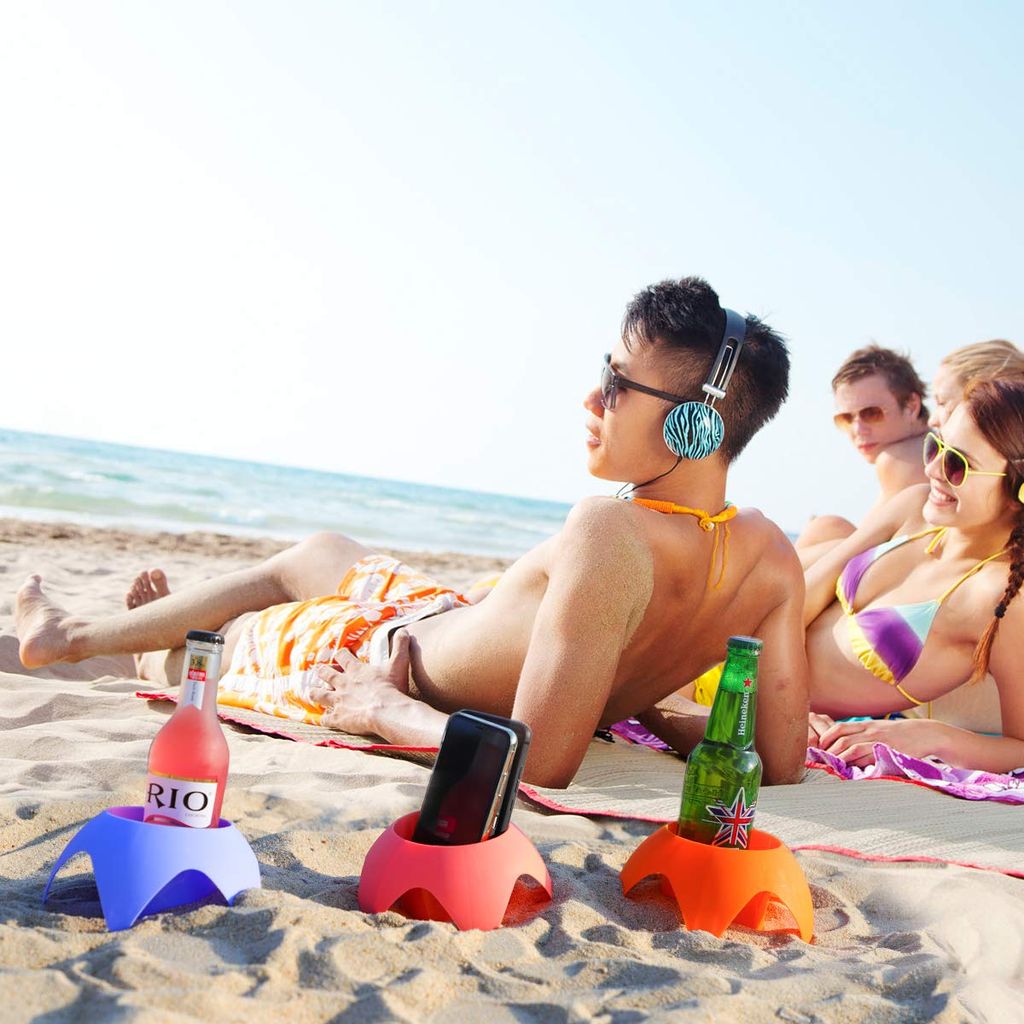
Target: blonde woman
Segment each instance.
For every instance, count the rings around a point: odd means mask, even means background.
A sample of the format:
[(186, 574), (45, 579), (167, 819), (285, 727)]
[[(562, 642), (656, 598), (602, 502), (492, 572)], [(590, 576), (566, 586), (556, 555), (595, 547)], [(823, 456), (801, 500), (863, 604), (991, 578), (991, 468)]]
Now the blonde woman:
[(1000, 377), (1024, 381), (1024, 354), (1009, 340), (997, 339), (964, 346), (947, 355), (938, 366), (932, 386), (935, 409), (928, 421), (928, 426), (941, 428), (955, 407), (962, 401), (965, 389), (975, 381), (988, 380)]

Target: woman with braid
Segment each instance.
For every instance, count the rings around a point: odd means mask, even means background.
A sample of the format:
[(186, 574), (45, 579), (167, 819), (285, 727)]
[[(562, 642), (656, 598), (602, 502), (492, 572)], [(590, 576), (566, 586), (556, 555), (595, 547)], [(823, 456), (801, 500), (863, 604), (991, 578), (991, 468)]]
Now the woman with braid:
[[(1024, 599), (1017, 600), (1024, 577), (1024, 381), (1017, 378), (975, 382), (942, 425), (926, 434), (923, 453), (928, 484), (907, 489), (868, 516), (856, 531), (806, 572), (805, 617), (811, 678), (811, 743), (859, 766), (871, 764), (876, 741), (918, 757), (934, 756), (957, 766), (1005, 773), (1024, 765)], [(834, 722), (838, 718), (865, 715), (881, 720)], [(974, 699), (987, 686), (990, 700)], [(895, 713), (922, 717), (892, 718)]]

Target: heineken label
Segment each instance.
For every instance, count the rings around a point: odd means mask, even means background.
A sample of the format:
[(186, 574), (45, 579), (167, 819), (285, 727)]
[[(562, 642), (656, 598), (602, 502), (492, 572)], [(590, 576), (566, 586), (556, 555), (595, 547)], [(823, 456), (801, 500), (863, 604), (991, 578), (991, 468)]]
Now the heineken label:
[(745, 736), (747, 732), (749, 712), (751, 697), (751, 692), (748, 690), (743, 693), (740, 708), (738, 726), (738, 732), (740, 736)]
[(156, 820), (166, 823), (172, 822), (196, 828), (205, 828), (211, 826), (218, 781), (211, 779), (187, 779), (150, 772), (147, 779), (147, 794), (143, 817), (145, 821)]

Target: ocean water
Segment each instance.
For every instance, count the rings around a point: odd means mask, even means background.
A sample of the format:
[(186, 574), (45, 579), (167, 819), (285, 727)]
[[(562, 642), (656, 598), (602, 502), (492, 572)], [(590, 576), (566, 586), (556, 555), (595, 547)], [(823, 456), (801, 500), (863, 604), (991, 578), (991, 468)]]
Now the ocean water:
[(420, 550), (447, 551), (516, 557), (559, 530), (570, 507), (566, 504), (393, 481), (0, 429), (0, 516), (145, 530), (205, 530), (242, 535), (299, 539), (318, 530), (342, 531), (368, 544)]

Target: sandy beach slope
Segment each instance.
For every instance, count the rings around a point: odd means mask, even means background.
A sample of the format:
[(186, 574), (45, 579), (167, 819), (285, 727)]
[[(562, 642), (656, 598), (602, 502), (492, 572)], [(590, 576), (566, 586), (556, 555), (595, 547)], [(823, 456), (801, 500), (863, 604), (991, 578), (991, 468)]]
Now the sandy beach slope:
[[(649, 886), (642, 901), (623, 898), (616, 873), (651, 825), (543, 813), (521, 804), (515, 819), (546, 857), (556, 886), (553, 902), (498, 931), (460, 933), (448, 924), (410, 922), (395, 912), (368, 918), (355, 907), (358, 872), (367, 848), (392, 819), (419, 806), (428, 771), (403, 760), (302, 745), (228, 727), (233, 769), (224, 811), (249, 837), (261, 865), (263, 888), (243, 895), (234, 908), (208, 905), (146, 919), (129, 932), (110, 934), (103, 925), (87, 859), (76, 860), (59, 876), (51, 903), (39, 905), (49, 868), (75, 829), (106, 806), (141, 802), (147, 747), (169, 709), (130, 696), (137, 687), (127, 658), (27, 673), (17, 662), (12, 621), (13, 593), (27, 571), (40, 571), (57, 599), (84, 615), (117, 611), (134, 571), (160, 565), (174, 586), (181, 586), (270, 554), (279, 544), (195, 534), (181, 537), (5, 521), (0, 524), (0, 802), (0, 1021), (488, 1021), (625, 1022), (643, 1020), (790, 1022), (1024, 1021), (1024, 882), (1003, 875), (948, 866), (871, 864), (829, 854), (799, 854), (815, 898), (817, 935), (811, 946), (786, 933), (758, 934), (737, 927), (721, 939), (680, 929), (674, 908)], [(409, 561), (459, 586), (501, 563), (455, 555), (410, 556)]]

